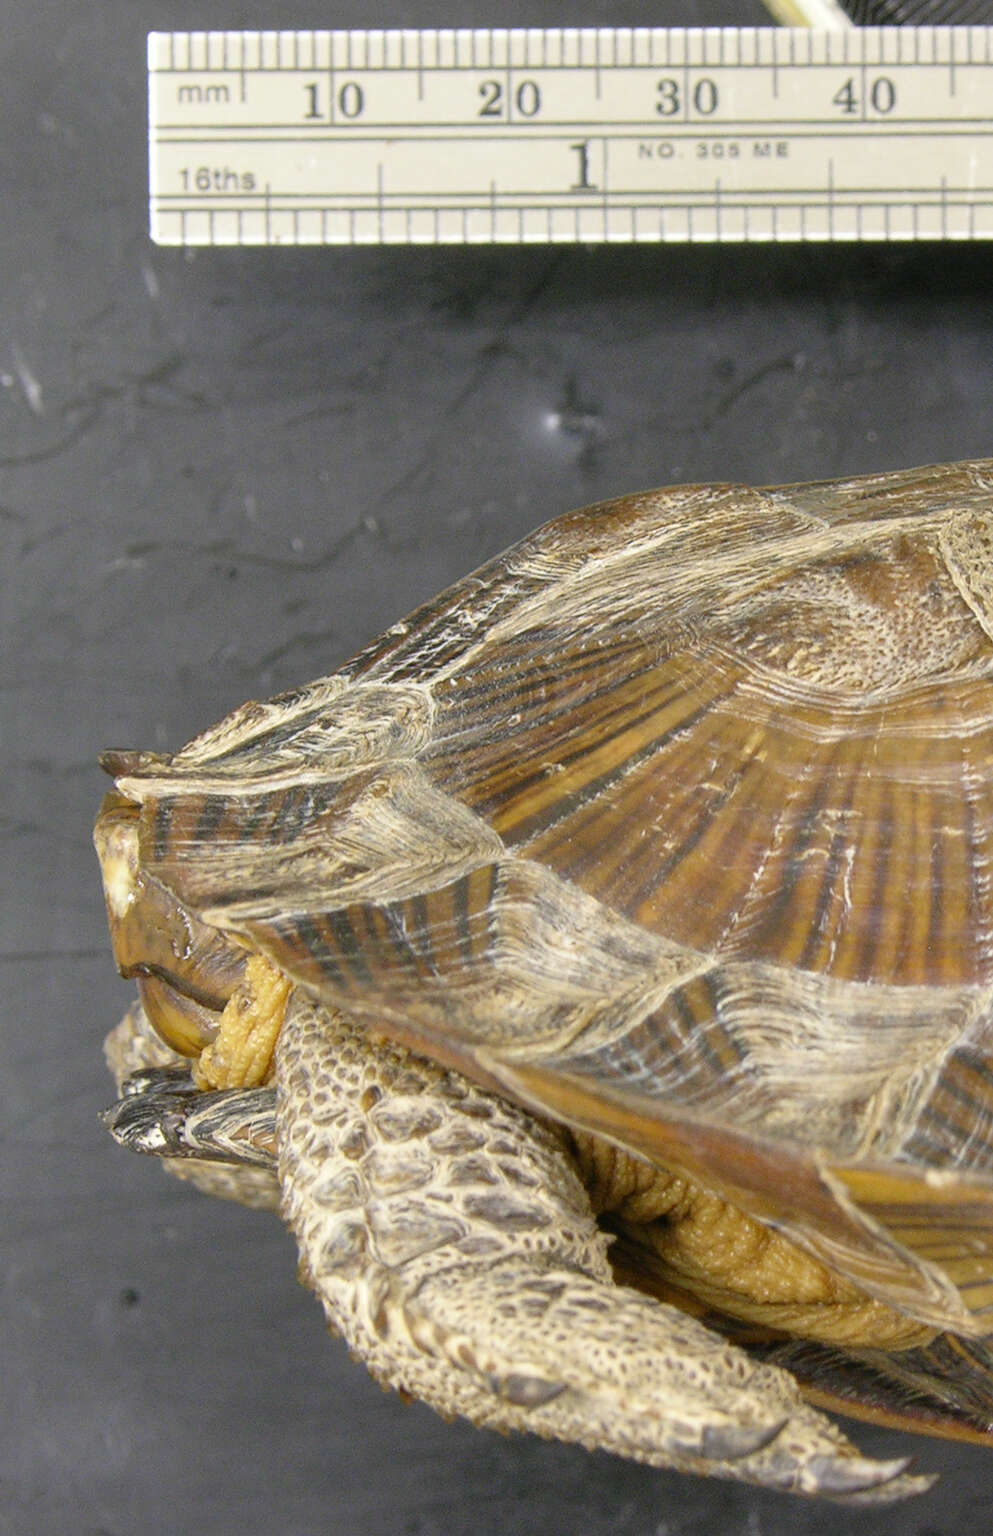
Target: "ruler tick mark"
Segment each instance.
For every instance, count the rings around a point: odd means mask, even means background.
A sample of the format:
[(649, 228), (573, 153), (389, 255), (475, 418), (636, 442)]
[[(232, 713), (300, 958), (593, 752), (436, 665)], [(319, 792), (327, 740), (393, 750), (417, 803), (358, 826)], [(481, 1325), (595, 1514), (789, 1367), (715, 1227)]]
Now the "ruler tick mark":
[[(334, 243), (423, 241), (433, 228), (437, 243), (589, 239), (621, 241), (740, 239), (989, 239), (990, 187), (977, 185), (976, 169), (993, 158), (993, 122), (986, 105), (993, 93), (993, 26), (961, 33), (933, 27), (820, 33), (787, 29), (525, 28), (217, 31), (159, 33), (148, 39), (150, 229), (161, 243)], [(484, 69), (501, 85), (499, 117), (480, 116), (474, 74)], [(576, 155), (591, 165), (577, 180)]]

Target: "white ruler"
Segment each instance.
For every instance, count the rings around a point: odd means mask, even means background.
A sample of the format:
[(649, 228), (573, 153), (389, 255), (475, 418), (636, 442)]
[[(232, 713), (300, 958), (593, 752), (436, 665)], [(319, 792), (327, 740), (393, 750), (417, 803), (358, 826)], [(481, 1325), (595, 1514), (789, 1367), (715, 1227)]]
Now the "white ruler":
[(993, 237), (993, 27), (903, 27), (837, 30), (647, 27), (153, 33), (149, 38), (151, 235), (161, 244), (208, 245), (985, 239)]

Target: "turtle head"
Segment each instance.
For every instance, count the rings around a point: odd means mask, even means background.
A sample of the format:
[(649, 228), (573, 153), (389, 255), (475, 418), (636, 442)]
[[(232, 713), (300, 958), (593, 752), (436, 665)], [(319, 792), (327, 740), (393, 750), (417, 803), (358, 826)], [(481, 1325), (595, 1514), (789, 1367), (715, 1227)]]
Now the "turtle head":
[[(120, 974), (136, 979), (141, 1005), (154, 1030), (174, 1051), (195, 1059), (194, 1076), (201, 1087), (233, 1087), (263, 1081), (269, 1072), (274, 1041), (282, 1020), (290, 984), (270, 961), (246, 948), (240, 940), (206, 923), (148, 870), (142, 855), (141, 805), (116, 788), (104, 797), (95, 825), (94, 840), (100, 864), (113, 951)], [(110, 753), (100, 761), (113, 773), (128, 774), (138, 758), (146, 766), (147, 754)]]
[(223, 1009), (244, 976), (247, 954), (243, 948), (203, 923), (142, 866), (139, 835), (140, 806), (115, 790), (105, 795), (94, 828), (94, 841), (100, 864), (111, 939), (116, 963), (122, 976), (135, 978), (144, 1011), (162, 1039), (178, 1053), (195, 1057), (216, 1037)]

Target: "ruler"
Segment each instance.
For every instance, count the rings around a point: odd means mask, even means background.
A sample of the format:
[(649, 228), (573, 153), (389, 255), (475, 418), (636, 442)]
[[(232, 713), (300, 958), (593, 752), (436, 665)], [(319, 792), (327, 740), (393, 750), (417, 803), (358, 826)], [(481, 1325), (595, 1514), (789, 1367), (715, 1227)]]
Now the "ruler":
[(190, 32), (152, 33), (148, 41), (150, 121), (150, 229), (156, 243), (171, 245), (431, 244), (985, 239), (993, 237), (993, 26), (815, 30), (784, 28), (584, 28)]

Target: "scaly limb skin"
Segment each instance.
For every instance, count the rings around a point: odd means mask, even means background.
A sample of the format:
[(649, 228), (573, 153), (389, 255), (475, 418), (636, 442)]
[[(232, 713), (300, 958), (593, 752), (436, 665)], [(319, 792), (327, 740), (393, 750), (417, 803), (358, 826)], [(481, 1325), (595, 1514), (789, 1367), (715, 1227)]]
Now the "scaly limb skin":
[(758, 1363), (677, 1310), (616, 1284), (585, 1192), (556, 1132), (452, 1073), (374, 1040), (339, 1016), (298, 996), (291, 1002), (277, 1047), (277, 1138), (284, 1213), (300, 1242), (303, 1276), (319, 1294), (329, 1321), (383, 1383), (412, 1394), (445, 1414), (460, 1413), (481, 1426), (522, 1430), (611, 1450), (648, 1463), (862, 1503), (884, 1502), (922, 1491), (929, 1480), (906, 1475), (904, 1463), (864, 1459), (832, 1422), (803, 1402), (790, 1375)]

